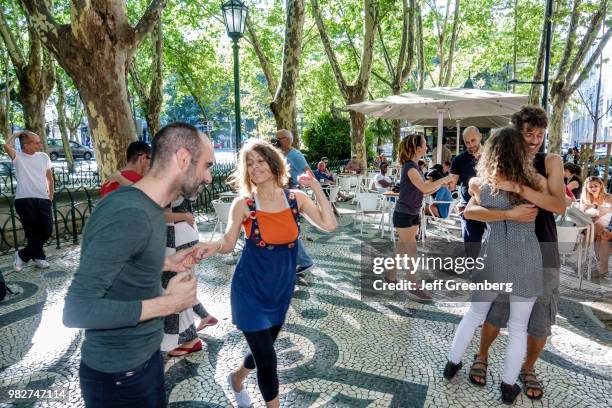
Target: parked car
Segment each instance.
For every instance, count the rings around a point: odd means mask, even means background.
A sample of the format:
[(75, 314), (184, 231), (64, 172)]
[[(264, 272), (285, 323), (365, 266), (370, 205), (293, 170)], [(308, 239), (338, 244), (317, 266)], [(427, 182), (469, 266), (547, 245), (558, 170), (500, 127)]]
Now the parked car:
[[(50, 159), (56, 161), (59, 157), (63, 157), (65, 156), (63, 144), (61, 139), (47, 139), (48, 147), (48, 152)], [(93, 156), (93, 150), (83, 145), (73, 141), (68, 141), (74, 158), (82, 158), (85, 160), (90, 160)]]
[(14, 166), (11, 160), (9, 158), (8, 160), (4, 160), (0, 161), (0, 176), (7, 176), (11, 174), (15, 175), (15, 171)]

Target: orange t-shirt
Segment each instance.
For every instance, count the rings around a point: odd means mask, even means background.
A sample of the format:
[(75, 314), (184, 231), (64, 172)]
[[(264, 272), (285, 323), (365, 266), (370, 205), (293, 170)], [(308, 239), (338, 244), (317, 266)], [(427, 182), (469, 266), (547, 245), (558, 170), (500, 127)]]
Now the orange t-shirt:
[[(257, 209), (256, 214), (260, 231), (260, 238), (266, 243), (277, 245), (287, 244), (293, 242), (298, 238), (299, 232), (291, 208), (278, 212), (264, 212)], [(243, 224), (248, 239), (250, 236), (252, 224), (252, 220), (249, 217)]]

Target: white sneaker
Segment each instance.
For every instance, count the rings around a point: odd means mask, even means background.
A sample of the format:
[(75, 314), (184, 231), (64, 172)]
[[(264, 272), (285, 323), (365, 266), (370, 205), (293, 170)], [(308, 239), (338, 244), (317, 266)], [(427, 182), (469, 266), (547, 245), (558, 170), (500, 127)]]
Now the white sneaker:
[(50, 263), (45, 260), (39, 259), (35, 259), (34, 262), (36, 267), (38, 268), (45, 269), (50, 267)]
[(22, 271), (23, 267), (25, 267), (27, 263), (25, 262), (19, 257), (18, 252), (15, 252), (14, 269), (14, 271), (18, 272)]
[(235, 391), (233, 386), (232, 379), (232, 372), (228, 373), (227, 381), (233, 393), (237, 403), (240, 408), (249, 408), (252, 404), (246, 388), (245, 386), (240, 392)]

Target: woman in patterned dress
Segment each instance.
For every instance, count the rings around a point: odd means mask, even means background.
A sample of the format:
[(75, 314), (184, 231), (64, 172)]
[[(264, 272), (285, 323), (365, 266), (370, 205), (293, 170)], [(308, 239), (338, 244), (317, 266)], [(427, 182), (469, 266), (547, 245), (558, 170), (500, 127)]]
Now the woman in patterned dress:
[[(176, 314), (169, 315), (164, 318), (164, 335), (160, 350), (168, 352), (169, 356), (176, 357), (202, 350), (202, 344), (197, 334), (202, 329), (217, 323), (217, 319), (209, 314), (200, 302), (193, 307)], [(172, 203), (166, 213), (167, 233), (166, 256), (171, 255), (177, 251), (194, 246), (199, 242), (199, 236), (192, 209), (191, 200), (180, 197)], [(162, 288), (166, 288), (169, 281), (177, 273), (164, 270), (162, 274)], [(195, 322), (196, 317), (202, 319), (196, 328)]]
[[(542, 255), (535, 231), (535, 221), (525, 222), (503, 220), (487, 222), (487, 229), (483, 238), (480, 256), (484, 261), (484, 267), (481, 271), (473, 270), (472, 277), (475, 282), (487, 281), (492, 284), (512, 284), (510, 298), (509, 336), (501, 385), (502, 401), (511, 405), (522, 389), (516, 383), (527, 348), (527, 328), (532, 309), (536, 299), (543, 291)], [(463, 215), (468, 218), (475, 205), (506, 212), (519, 204), (525, 204), (518, 194), (505, 191), (510, 183), (517, 183), (522, 191), (524, 185), (539, 191), (548, 189), (546, 180), (538, 174), (530, 161), (526, 141), (515, 128), (508, 127), (499, 130), (487, 141), (477, 167), (478, 176), (470, 181), (470, 193), (472, 197)], [(457, 328), (444, 372), (446, 379), (452, 378), (462, 366), (461, 359), (472, 339), (476, 328), (483, 323), (492, 303), (501, 291), (474, 291), (469, 308)], [(476, 385), (485, 385), (476, 379), (478, 375), (470, 373), (470, 381)], [(485, 366), (487, 361), (477, 361)]]
[(228, 382), (240, 407), (247, 407), (252, 405), (243, 381), (253, 369), (257, 368), (258, 385), (267, 407), (279, 407), (279, 386), (276, 354), (274, 350), (274, 343), (284, 322), (294, 290), (296, 275), (297, 240), (299, 236), (299, 214), (305, 214), (311, 223), (322, 230), (330, 232), (337, 227), (332, 208), (316, 178), (311, 174), (299, 176), (300, 185), (313, 190), (317, 205), (303, 191), (283, 189), (289, 178), (289, 169), (282, 153), (268, 142), (254, 139), (246, 143), (240, 153), (237, 167), (232, 177), (233, 184), (245, 196), (236, 198), (231, 207), (229, 224), (225, 234), (219, 241), (201, 245), (204, 258), (217, 253), (227, 253), (233, 251), (242, 226), (246, 232), (246, 243), (232, 280), (231, 291), (232, 319), (237, 328), (243, 332), (250, 349), (241, 366), (228, 374)]

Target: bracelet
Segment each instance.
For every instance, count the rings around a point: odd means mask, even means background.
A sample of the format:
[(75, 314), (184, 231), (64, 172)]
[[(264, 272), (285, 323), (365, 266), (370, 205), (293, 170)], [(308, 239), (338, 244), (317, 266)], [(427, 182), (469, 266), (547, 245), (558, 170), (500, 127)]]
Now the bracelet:
[(223, 242), (221, 239), (218, 243), (216, 250), (216, 252), (220, 252), (223, 247)]

